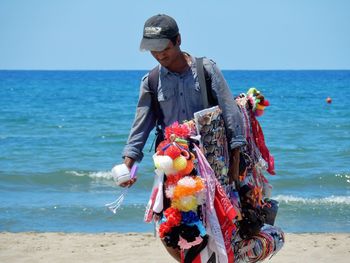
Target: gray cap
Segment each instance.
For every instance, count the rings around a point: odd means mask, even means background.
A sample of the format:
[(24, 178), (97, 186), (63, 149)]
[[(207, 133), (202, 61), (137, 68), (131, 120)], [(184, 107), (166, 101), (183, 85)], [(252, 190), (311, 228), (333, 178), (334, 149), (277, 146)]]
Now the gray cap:
[(153, 16), (146, 21), (144, 26), (143, 33), (143, 37), (140, 46), (140, 50), (143, 51), (147, 50), (152, 51), (161, 51), (165, 49), (169, 43), (170, 39), (178, 35), (179, 33), (178, 27), (176, 21), (168, 15), (161, 14)]

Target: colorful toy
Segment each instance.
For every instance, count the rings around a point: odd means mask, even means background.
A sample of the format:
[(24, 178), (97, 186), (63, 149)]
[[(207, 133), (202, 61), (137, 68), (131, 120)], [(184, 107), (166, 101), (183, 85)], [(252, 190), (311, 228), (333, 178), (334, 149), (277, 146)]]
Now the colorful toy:
[(252, 109), (256, 116), (260, 116), (263, 115), (265, 107), (269, 106), (270, 105), (268, 100), (264, 98), (264, 97), (260, 92), (260, 91), (253, 87), (247, 91), (247, 96), (249, 100), (250, 106), (251, 104)]
[(158, 145), (156, 154), (153, 157), (155, 167), (166, 175), (165, 188), (165, 197), (170, 199), (170, 207), (166, 208), (160, 221), (159, 230), (159, 235), (167, 245), (174, 248), (189, 249), (202, 243), (206, 235), (205, 229), (197, 213), (199, 205), (205, 204), (205, 185), (203, 179), (196, 175), (194, 165), (195, 155), (189, 151), (189, 138), (193, 128), (193, 124), (179, 124), (177, 122), (165, 129), (165, 140)]
[[(160, 182), (152, 193), (151, 198), (156, 200), (153, 210), (160, 220), (156, 220), (159, 225), (159, 235), (167, 246), (180, 250), (182, 257), (181, 262), (197, 262), (199, 258), (205, 262), (214, 257), (217, 262), (256, 262), (264, 259), (276, 253), (283, 245), (284, 239), (283, 232), (273, 226), (279, 203), (268, 200), (271, 190), (262, 170), (274, 175), (274, 159), (266, 147), (262, 129), (256, 117), (263, 115), (265, 108), (270, 104), (256, 88), (250, 88), (247, 93), (236, 98), (237, 105), (241, 108), (243, 120), (244, 136), (247, 142), (245, 146), (241, 148), (241, 156), (242, 165), (239, 176), (230, 181), (227, 173), (229, 160), (228, 145), (225, 132), (224, 120), (221, 111), (218, 106), (195, 113), (194, 117), (195, 127), (192, 122), (180, 124), (176, 122), (165, 129), (165, 140), (160, 143), (153, 158), (157, 173), (162, 173)], [(200, 146), (191, 142), (197, 140)], [(149, 221), (149, 211), (145, 220)], [(267, 223), (271, 225), (266, 229)]]

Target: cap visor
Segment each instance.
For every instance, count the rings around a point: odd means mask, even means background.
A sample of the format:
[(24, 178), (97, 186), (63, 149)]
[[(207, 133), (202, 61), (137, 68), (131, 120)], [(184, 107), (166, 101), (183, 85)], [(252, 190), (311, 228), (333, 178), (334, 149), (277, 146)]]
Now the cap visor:
[(161, 51), (165, 49), (168, 45), (170, 40), (168, 39), (153, 39), (143, 38), (140, 45), (140, 50), (143, 51)]

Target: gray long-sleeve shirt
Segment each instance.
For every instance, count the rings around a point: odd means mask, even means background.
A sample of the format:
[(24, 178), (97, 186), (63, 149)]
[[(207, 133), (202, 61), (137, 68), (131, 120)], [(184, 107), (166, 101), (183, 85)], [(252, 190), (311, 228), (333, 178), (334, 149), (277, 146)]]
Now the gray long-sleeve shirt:
[[(186, 71), (180, 74), (172, 72), (159, 65), (159, 80), (157, 92), (157, 96), (162, 114), (162, 118), (160, 122), (163, 129), (176, 121), (180, 123), (185, 120), (192, 120), (195, 112), (199, 111), (204, 109), (197, 74), (195, 58), (191, 56), (192, 62), (191, 67)], [(245, 141), (242, 130), (243, 125), (240, 111), (221, 72), (213, 61), (204, 57), (203, 62), (204, 66), (211, 78), (211, 93), (221, 109), (223, 113), (229, 145), (231, 149), (244, 145)], [(128, 140), (123, 152), (123, 157), (127, 156), (137, 161), (141, 161), (143, 157), (142, 151), (145, 144), (150, 133), (155, 126), (157, 115), (152, 103), (152, 97), (150, 89), (148, 85), (148, 74), (146, 74), (141, 81), (140, 92), (134, 121), (129, 136)]]

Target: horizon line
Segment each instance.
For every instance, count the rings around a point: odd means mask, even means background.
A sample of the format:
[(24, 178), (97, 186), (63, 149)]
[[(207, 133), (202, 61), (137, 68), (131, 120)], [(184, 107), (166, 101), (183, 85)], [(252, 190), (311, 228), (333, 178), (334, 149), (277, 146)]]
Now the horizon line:
[[(0, 69), (0, 71), (149, 71), (152, 69), (42, 69), (38, 68), (40, 69)], [(350, 69), (350, 68), (341, 69), (343, 68), (336, 69), (318, 68), (301, 68), (299, 69), (219, 69), (222, 71), (349, 71)]]

